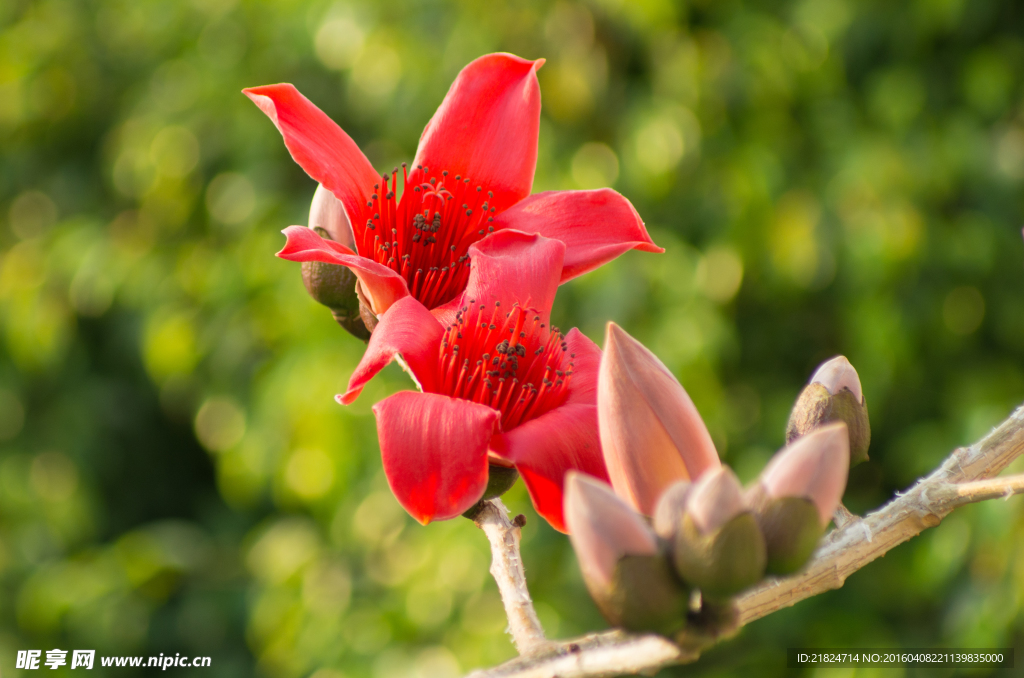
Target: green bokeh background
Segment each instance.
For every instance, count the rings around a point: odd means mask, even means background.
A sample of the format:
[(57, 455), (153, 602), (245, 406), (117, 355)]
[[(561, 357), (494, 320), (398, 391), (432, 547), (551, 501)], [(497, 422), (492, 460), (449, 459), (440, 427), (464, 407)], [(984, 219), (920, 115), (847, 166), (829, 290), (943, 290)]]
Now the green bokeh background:
[[(315, 184), (291, 161), (272, 123), (238, 91), (247, 86), (290, 81), (348, 130), (379, 170), (412, 159), (420, 132), (462, 65), (491, 50), (548, 59), (540, 73), (543, 113), (535, 190), (613, 186), (633, 201), (665, 255), (632, 253), (561, 288), (554, 317), (603, 343), (604, 322), (613, 319), (659, 354), (693, 396), (723, 457), (747, 481), (781, 444), (788, 408), (819, 361), (843, 352), (859, 369), (873, 421), (872, 460), (853, 471), (846, 502), (859, 511), (870, 509), (1005, 418), (1024, 398), (1024, 6), (1011, 0), (672, 2), (661, 0), (458, 1), (2, 0), (0, 15), (0, 671), (13, 674), (17, 649), (96, 649), (99, 655), (178, 653), (213, 657), (203, 675), (338, 678), (445, 678), (513, 656), (481, 533), (462, 518), (421, 528), (398, 507), (383, 478), (370, 405), (410, 383), (391, 367), (348, 409), (334, 403), (364, 349), (305, 294), (297, 265), (274, 258), (284, 226), (304, 223)], [(1024, 511), (1020, 499), (968, 507), (850, 578), (846, 586), (755, 623), (692, 666), (663, 675), (783, 675), (788, 646), (1024, 647)], [(583, 588), (569, 543), (535, 515), (520, 483), (506, 502), (527, 517), (522, 550), (539, 614), (550, 635), (563, 637), (605, 627)]]

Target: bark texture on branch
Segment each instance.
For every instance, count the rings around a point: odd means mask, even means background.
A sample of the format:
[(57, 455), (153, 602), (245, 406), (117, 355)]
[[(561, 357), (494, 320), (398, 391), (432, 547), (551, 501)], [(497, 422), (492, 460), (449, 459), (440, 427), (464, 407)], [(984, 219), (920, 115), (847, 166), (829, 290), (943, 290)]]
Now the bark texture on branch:
[[(841, 587), (848, 576), (929, 527), (934, 527), (955, 508), (970, 503), (1024, 492), (1024, 476), (993, 478), (1024, 452), (1024, 407), (1021, 407), (982, 440), (969, 447), (957, 449), (932, 473), (879, 509), (862, 518), (855, 518), (826, 535), (808, 566), (798, 574), (785, 578), (767, 580), (736, 599), (742, 625), (820, 593)], [(631, 634), (618, 629), (545, 645), (531, 656), (521, 656), (497, 667), (473, 672), (470, 678), (588, 678), (652, 672), (667, 665), (692, 662), (699, 658), (701, 648), (684, 649), (657, 635)]]
[(662, 666), (696, 660), (700, 654), (686, 652), (663, 636), (631, 634), (617, 629), (588, 635), (572, 640), (549, 644), (545, 650), (531, 656), (520, 656), (495, 668), (473, 672), (466, 678), (601, 678), (628, 674), (645, 673)]
[(534, 654), (549, 644), (544, 635), (543, 629), (536, 614), (526, 583), (525, 572), (520, 553), (521, 523), (509, 520), (508, 511), (499, 498), (486, 500), (473, 518), (474, 522), (485, 534), (490, 542), (492, 557), (490, 572), (497, 583), (509, 623), (508, 631), (512, 636), (515, 647), (521, 655)]

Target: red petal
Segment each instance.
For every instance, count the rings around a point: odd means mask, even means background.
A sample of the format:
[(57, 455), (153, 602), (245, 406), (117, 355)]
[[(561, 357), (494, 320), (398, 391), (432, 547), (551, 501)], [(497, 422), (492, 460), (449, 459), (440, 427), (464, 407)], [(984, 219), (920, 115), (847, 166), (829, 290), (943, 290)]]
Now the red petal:
[(441, 395), (404, 391), (389, 397), (374, 406), (384, 470), (392, 490), (401, 505), (422, 524), (456, 517), (474, 505), (482, 496), (488, 481), (488, 445), (500, 416), (498, 412), (486, 406)]
[(597, 375), (601, 354), (597, 345), (574, 327), (565, 337), (569, 354), (575, 354), (573, 372), (568, 388), (568, 398), (563, 405), (500, 436), (495, 452), (515, 464), (522, 475), (536, 510), (558, 530), (566, 532), (562, 515), (564, 475), (568, 470), (576, 469), (607, 481), (608, 477), (599, 442), (596, 405)]
[(566, 250), (561, 280), (565, 282), (607, 263), (630, 249), (659, 253), (665, 251), (653, 243), (639, 215), (627, 199), (613, 190), (605, 188), (587, 191), (550, 191), (530, 196), (495, 217), (494, 228), (509, 228), (528, 233), (535, 233), (565, 242)]
[(465, 303), (463, 295), (459, 295), (446, 303), (429, 310), (431, 313), (440, 324), (447, 327), (456, 323), (456, 314)]
[(312, 229), (300, 226), (291, 226), (283, 231), (287, 238), (286, 245), (276, 256), (291, 261), (318, 261), (346, 266), (351, 268), (360, 281), (375, 314), (380, 315), (386, 312), (397, 300), (410, 296), (404, 278), (392, 269), (365, 257), (360, 256), (340, 243), (322, 238)]
[(567, 352), (572, 356), (573, 368), (573, 374), (567, 388), (568, 396), (565, 404), (581, 404), (596, 405), (598, 377), (601, 357), (601, 349), (591, 340), (576, 328), (572, 328), (566, 335)]
[(514, 302), (523, 307), (536, 309), (546, 322), (559, 284), (565, 247), (563, 243), (536, 235), (530, 235), (510, 230), (493, 233), (470, 247), (471, 269), (464, 298), (479, 304), (488, 304), (498, 301), (511, 307)]
[(399, 353), (421, 390), (436, 390), (439, 346), (445, 330), (420, 302), (410, 296), (396, 301), (382, 317), (373, 332), (363, 357), (350, 379), (347, 392), (337, 398), (343, 404), (349, 404), (357, 398), (366, 383)]
[(499, 455), (513, 462), (523, 478), (535, 509), (557, 530), (565, 532), (563, 513), (564, 476), (570, 470), (578, 470), (608, 482), (608, 477), (603, 460), (598, 433), (596, 405), (575, 404), (558, 407), (500, 436)]
[(448, 171), (450, 175), (459, 175), (495, 194), (487, 201), (501, 212), (530, 194), (537, 160), (540, 110), (540, 92), (536, 72), (545, 61), (530, 61), (508, 54), (488, 54), (473, 61), (460, 72), (442, 103), (422, 134), (414, 165), (424, 165), (433, 172)]
[(322, 184), (343, 202), (351, 221), (359, 214), (374, 185), (380, 177), (352, 139), (331, 119), (290, 84), (276, 84), (242, 90), (246, 95), (269, 116), (283, 136), (286, 145), (293, 158), (313, 179)]

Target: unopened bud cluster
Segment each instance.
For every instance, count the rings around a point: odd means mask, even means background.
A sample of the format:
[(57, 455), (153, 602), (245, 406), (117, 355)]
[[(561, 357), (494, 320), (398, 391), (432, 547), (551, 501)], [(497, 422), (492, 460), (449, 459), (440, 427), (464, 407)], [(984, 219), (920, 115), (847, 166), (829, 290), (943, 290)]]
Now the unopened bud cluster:
[[(867, 440), (867, 417), (858, 377), (845, 357), (829, 361), (812, 377), (812, 384), (859, 405), (862, 410), (834, 408), (809, 416), (794, 411), (800, 433), (772, 458), (755, 482), (744, 488), (732, 470), (721, 464), (705, 426), (682, 386), (652, 353), (614, 324), (609, 324), (599, 377), (598, 406), (602, 445), (611, 485), (575, 471), (566, 478), (565, 519), (588, 589), (609, 623), (632, 630), (657, 632), (684, 641), (728, 634), (737, 627), (734, 597), (767, 577), (793, 574), (808, 562), (842, 498), (851, 461), (851, 446)], [(837, 411), (851, 415), (857, 430), (842, 416), (832, 416)]]

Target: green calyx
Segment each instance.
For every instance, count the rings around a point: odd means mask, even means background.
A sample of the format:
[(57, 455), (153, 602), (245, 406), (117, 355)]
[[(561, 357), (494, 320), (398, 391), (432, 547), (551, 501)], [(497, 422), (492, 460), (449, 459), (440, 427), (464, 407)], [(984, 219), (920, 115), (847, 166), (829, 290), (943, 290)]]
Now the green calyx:
[(515, 468), (491, 463), (489, 467), (488, 485), (481, 500), (491, 499), (501, 496), (511, 488), (519, 478), (519, 473)]
[(510, 467), (489, 463), (488, 484), (480, 500), (461, 515), (469, 519), (475, 519), (482, 507), (484, 501), (501, 496), (511, 488), (519, 478), (519, 473), (514, 467)]
[(866, 401), (860, 400), (848, 389), (844, 388), (835, 394), (831, 394), (825, 386), (816, 382), (808, 385), (801, 393), (791, 413), (786, 430), (786, 440), (788, 444), (817, 428), (828, 423), (841, 421), (846, 424), (849, 433), (851, 466), (867, 460), (871, 434)]
[(746, 511), (737, 515), (711, 534), (703, 535), (689, 515), (684, 515), (672, 546), (672, 559), (678, 573), (684, 581), (700, 589), (705, 599), (712, 601), (724, 600), (757, 583), (764, 576), (766, 561), (766, 550), (765, 541), (753, 513)]
[[(350, 269), (344, 266), (316, 261), (307, 261), (302, 263), (302, 277), (307, 290), (314, 300), (330, 309), (335, 320), (345, 329), (358, 338), (368, 342), (370, 334), (360, 314), (360, 301), (356, 292), (356, 277)], [(328, 232), (321, 228), (313, 229), (323, 238), (330, 240)]]
[(648, 631), (670, 636), (680, 631), (686, 623), (689, 592), (673, 573), (668, 560), (662, 552), (655, 555), (625, 555), (618, 561), (609, 590), (602, 592), (592, 592), (601, 612), (611, 624), (633, 631)]
[(818, 511), (811, 499), (800, 497), (782, 497), (764, 501), (755, 514), (759, 528), (764, 535), (767, 552), (766, 573), (774, 575), (786, 575), (794, 573), (801, 569), (812, 555), (823, 532)]

